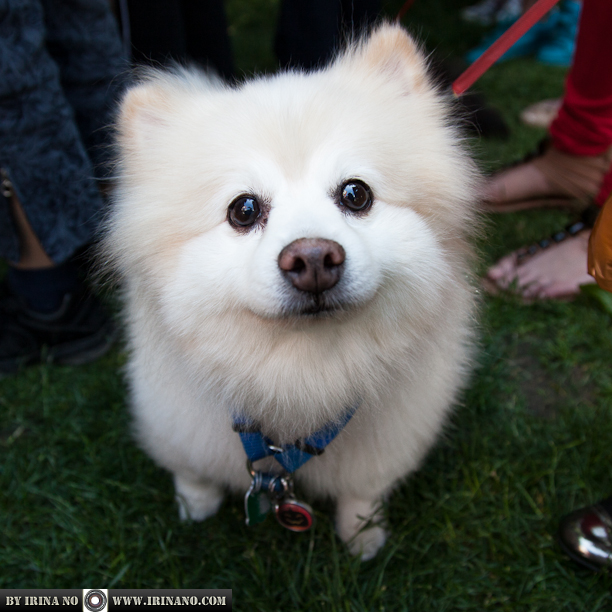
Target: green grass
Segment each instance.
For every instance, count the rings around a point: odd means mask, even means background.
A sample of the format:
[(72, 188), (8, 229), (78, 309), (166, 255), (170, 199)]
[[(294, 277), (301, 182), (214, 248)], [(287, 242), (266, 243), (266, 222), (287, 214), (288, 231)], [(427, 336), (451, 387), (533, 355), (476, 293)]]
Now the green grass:
[[(235, 610), (420, 611), (600, 611), (612, 609), (612, 576), (582, 570), (561, 553), (554, 538), (559, 520), (566, 512), (612, 494), (612, 375), (608, 366), (612, 352), (610, 316), (586, 295), (571, 303), (524, 306), (506, 298), (483, 299), (480, 365), (444, 436), (430, 454), (422, 468), (394, 493), (386, 507), (393, 536), (373, 561), (361, 564), (350, 556), (334, 534), (329, 504), (316, 503), (316, 525), (309, 534), (289, 534), (271, 520), (253, 529), (244, 525), (241, 499), (228, 498), (217, 516), (201, 524), (180, 523), (177, 515), (170, 476), (155, 466), (132, 442), (121, 371), (126, 356), (120, 347), (95, 364), (77, 368), (41, 365), (0, 381), (0, 587), (233, 588)], [(543, 134), (520, 125), (517, 114), (527, 103), (561, 93), (565, 71), (541, 66), (529, 59), (495, 66), (477, 85), (505, 114), (514, 131), (510, 142), (473, 142), (474, 152), (487, 169), (523, 155)], [(273, 69), (272, 41), (276, 0), (228, 1), (238, 67), (246, 73)], [(459, 22), (457, 1), (423, 0), (416, 2), (404, 21), (429, 44), (443, 54), (461, 53), (478, 41), (482, 29)], [(482, 242), (483, 266), (510, 249), (548, 233), (565, 222), (567, 216), (556, 212), (530, 212), (491, 219)], [(388, 14), (393, 15), (402, 2), (387, 2)]]

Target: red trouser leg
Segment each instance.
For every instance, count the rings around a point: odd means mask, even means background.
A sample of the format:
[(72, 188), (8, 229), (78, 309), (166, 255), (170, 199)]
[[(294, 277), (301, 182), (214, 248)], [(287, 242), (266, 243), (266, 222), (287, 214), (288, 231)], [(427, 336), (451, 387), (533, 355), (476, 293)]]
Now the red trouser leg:
[[(563, 104), (556, 119), (552, 124), (550, 129), (553, 145), (560, 150), (575, 155), (596, 156), (607, 150), (612, 144), (612, 0), (584, 0), (573, 64), (567, 79)], [(609, 172), (596, 199), (601, 205), (612, 189), (612, 172)]]

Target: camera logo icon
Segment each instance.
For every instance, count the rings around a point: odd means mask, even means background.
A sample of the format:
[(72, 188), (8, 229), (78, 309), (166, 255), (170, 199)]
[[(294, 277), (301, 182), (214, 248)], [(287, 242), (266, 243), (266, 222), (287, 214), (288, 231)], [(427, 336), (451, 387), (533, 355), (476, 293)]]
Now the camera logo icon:
[(108, 591), (105, 589), (83, 589), (83, 612), (103, 612), (106, 610), (108, 601)]

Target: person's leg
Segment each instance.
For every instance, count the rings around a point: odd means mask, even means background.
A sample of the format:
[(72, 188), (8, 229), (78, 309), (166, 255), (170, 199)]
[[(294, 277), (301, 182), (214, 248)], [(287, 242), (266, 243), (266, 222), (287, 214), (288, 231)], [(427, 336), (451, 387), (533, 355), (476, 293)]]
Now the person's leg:
[(115, 328), (97, 299), (80, 280), (78, 265), (72, 257), (57, 265), (50, 259), (32, 228), (24, 211), (15, 194), (11, 192), (9, 181), (3, 181), (2, 200), (6, 201), (11, 213), (19, 246), (18, 260), (10, 264), (6, 281), (0, 284), (0, 376), (15, 372), (22, 366), (38, 362), (44, 358), (66, 364), (76, 365), (94, 360), (106, 352), (114, 342)]
[[(612, 26), (612, 4), (607, 0), (585, 0), (578, 35), (576, 52), (572, 67), (567, 77), (563, 102), (557, 117), (550, 127), (550, 133), (553, 146), (561, 152), (579, 156), (601, 156), (612, 148), (612, 72), (604, 67), (612, 66), (612, 46), (610, 42), (609, 33)], [(612, 170), (609, 166), (596, 198), (597, 204), (602, 205), (612, 189)]]
[(23, 209), (14, 194), (9, 194), (10, 206), (18, 237), (20, 248), (19, 257), (17, 261), (13, 263), (14, 267), (25, 270), (32, 269), (41, 269), (50, 268), (55, 265), (44, 250), (32, 228)]
[(594, 278), (587, 273), (587, 262), (589, 231), (587, 230), (556, 244), (554, 243), (545, 250), (540, 250), (532, 256), (528, 256), (525, 261), (521, 260), (522, 251), (516, 251), (504, 257), (489, 269), (486, 278), (493, 286), (488, 288), (494, 292), (497, 289), (512, 289), (515, 283), (517, 292), (527, 301), (538, 299), (570, 299), (578, 293), (581, 284), (594, 284)]
[[(509, 191), (513, 189), (525, 190), (527, 186), (538, 183), (543, 191), (551, 185), (551, 174), (564, 176), (555, 183), (565, 181), (569, 173), (574, 172), (591, 181), (591, 195), (601, 205), (612, 187), (610, 168), (612, 149), (612, 72), (604, 68), (612, 60), (612, 47), (609, 43), (609, 30), (612, 25), (612, 4), (606, 0), (585, 0), (580, 27), (574, 65), (568, 76), (566, 94), (559, 117), (551, 126), (552, 148), (547, 160), (542, 158), (514, 170), (515, 176), (508, 173), (493, 185), (496, 189)], [(525, 297), (550, 299), (571, 297), (579, 292), (580, 285), (595, 282), (586, 272), (588, 229), (521, 261), (518, 252), (512, 253), (499, 261), (488, 270), (487, 279), (497, 288), (507, 288), (516, 282), (518, 291)], [(594, 172), (598, 168), (600, 181), (593, 181)], [(551, 159), (556, 162), (547, 166)]]
[(607, 0), (585, 0), (581, 16), (574, 61), (566, 82), (562, 107), (550, 128), (551, 145), (545, 155), (538, 156), (531, 161), (495, 175), (487, 184), (484, 197), (491, 212), (509, 212), (523, 208), (533, 208), (544, 204), (559, 205), (577, 200), (583, 203), (594, 200), (601, 205), (612, 187), (612, 178), (609, 173), (612, 162), (612, 72), (604, 68), (612, 64), (612, 47), (609, 43), (609, 29), (612, 25), (612, 4)]
[(10, 207), (19, 243), (19, 257), (17, 261), (10, 262), (7, 278), (8, 290), (22, 300), (25, 308), (30, 309), (35, 312), (47, 314), (57, 311), (64, 300), (65, 295), (75, 290), (79, 281), (78, 269), (75, 263), (69, 260), (58, 265), (52, 261), (45, 251), (33, 230), (24, 211), (15, 194), (9, 194)]
[(0, 256), (10, 261), (7, 280), (0, 289), (0, 373), (13, 372), (20, 364), (40, 360), (40, 348), (47, 344), (53, 357), (66, 363), (76, 363), (95, 358), (111, 345), (112, 326), (96, 301), (79, 282), (77, 269), (70, 256), (92, 240), (96, 232), (103, 201), (93, 178), (93, 171), (75, 123), (73, 110), (66, 100), (61, 86), (59, 69), (46, 50), (46, 33), (43, 4), (35, 0), (0, 0), (0, 50), (3, 78), (0, 82), (0, 166), (2, 170), (2, 197), (0, 201)]
[[(64, 262), (80, 247), (91, 240), (96, 230), (102, 207), (102, 200), (93, 177), (92, 167), (74, 120), (74, 113), (62, 90), (59, 70), (47, 52), (45, 45), (46, 32), (42, 4), (34, 0), (1, 0), (0, 5), (0, 53), (3, 77), (0, 81), (0, 166), (32, 229), (49, 258), (56, 263)], [(19, 242), (11, 207), (8, 200), (0, 204), (0, 256), (16, 263), (20, 259)]]
[(117, 22), (110, 9), (109, 0), (42, 0), (45, 13), (46, 49), (59, 69), (60, 81), (66, 100), (73, 110), (76, 123), (97, 177), (102, 178), (108, 175), (108, 170), (105, 166), (111, 155), (109, 126), (114, 120), (112, 113), (127, 80), (129, 64), (125, 56)]
[(561, 151), (546, 142), (541, 152), (531, 156), (524, 162), (496, 173), (486, 181), (482, 195), (485, 211), (495, 213), (506, 213), (541, 208), (562, 208), (579, 211), (583, 210), (595, 201), (601, 202), (601, 192), (612, 162), (612, 148), (594, 156), (575, 155)]
[(612, 144), (612, 72), (605, 68), (612, 65), (612, 47), (609, 36), (612, 25), (612, 4), (607, 0), (585, 0), (578, 33), (576, 54), (566, 81), (562, 107), (549, 129), (553, 144), (558, 150), (574, 155), (594, 156), (606, 151)]

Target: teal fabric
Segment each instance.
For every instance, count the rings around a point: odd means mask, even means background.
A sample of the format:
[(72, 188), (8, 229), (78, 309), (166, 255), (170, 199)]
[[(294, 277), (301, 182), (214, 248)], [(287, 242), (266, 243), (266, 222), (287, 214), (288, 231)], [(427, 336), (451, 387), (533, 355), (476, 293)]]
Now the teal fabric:
[[(521, 57), (534, 56), (542, 63), (563, 66), (571, 65), (574, 51), (581, 8), (581, 3), (576, 0), (562, 0), (549, 14), (537, 23), (527, 32), (498, 60), (503, 61)], [(512, 19), (500, 23), (493, 31), (486, 35), (478, 46), (467, 53), (465, 57), (466, 61), (472, 63), (486, 51), (517, 19)]]

